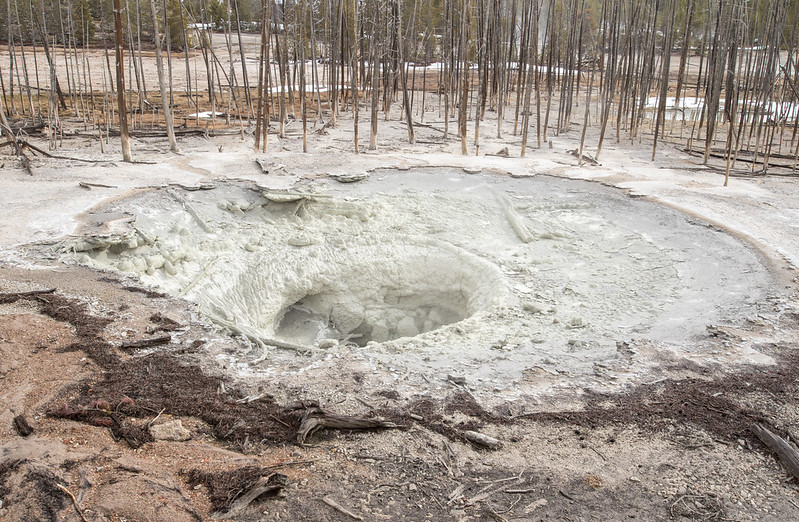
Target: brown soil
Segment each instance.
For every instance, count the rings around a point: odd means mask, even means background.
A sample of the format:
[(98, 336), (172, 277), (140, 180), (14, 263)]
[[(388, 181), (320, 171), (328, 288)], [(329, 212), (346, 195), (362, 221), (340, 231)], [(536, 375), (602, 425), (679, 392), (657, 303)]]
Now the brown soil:
[[(467, 519), (608, 518), (609, 514), (650, 518), (684, 517), (702, 519), (755, 518), (766, 513), (738, 501), (731, 491), (705, 485), (697, 477), (707, 470), (690, 468), (691, 459), (715, 454), (724, 462), (716, 469), (722, 479), (744, 472), (771, 482), (769, 513), (790, 515), (795, 488), (749, 429), (757, 421), (784, 435), (796, 422), (797, 359), (792, 345), (763, 347), (781, 363), (719, 375), (705, 367), (677, 367), (685, 376), (636, 387), (619, 394), (586, 393), (583, 410), (527, 414), (504, 407), (488, 412), (465, 392), (437, 398), (405, 397), (384, 390), (384, 403), (371, 414), (400, 423), (401, 430), (371, 431), (325, 430), (311, 437), (307, 448), (294, 443), (305, 405), (280, 405), (270, 398), (268, 382), (253, 402), (221, 377), (203, 374), (196, 362), (198, 326), (185, 321), (185, 304), (79, 267), (35, 273), (22, 269), (3, 269), (0, 324), (3, 374), (7, 389), (0, 433), (0, 494), (3, 520), (79, 520), (75, 503), (59, 485), (73, 493), (86, 520), (202, 520), (227, 509), (261, 479), (279, 472), (282, 483), (235, 515), (235, 520), (280, 519), (344, 520), (348, 516), (319, 500), (327, 497), (364, 519)], [(168, 419), (181, 419), (194, 436), (187, 442), (153, 441), (147, 426)], [(175, 333), (172, 344), (132, 353), (118, 346), (166, 331)], [(495, 452), (468, 442), (462, 434), (469, 429), (499, 437), (505, 447)], [(35, 432), (24, 439), (12, 427), (12, 416), (24, 413)], [(677, 486), (671, 494), (662, 482), (666, 476)], [(17, 293), (46, 287), (54, 293)], [(795, 328), (795, 318), (785, 317), (785, 328)]]

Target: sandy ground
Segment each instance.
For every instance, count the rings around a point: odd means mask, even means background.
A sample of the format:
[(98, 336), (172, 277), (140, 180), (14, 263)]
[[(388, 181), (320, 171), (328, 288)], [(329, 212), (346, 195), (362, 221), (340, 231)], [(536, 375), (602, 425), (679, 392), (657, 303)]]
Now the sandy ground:
[[(309, 133), (309, 154), (303, 154), (299, 124), (291, 124), (284, 139), (270, 134), (266, 153), (254, 153), (250, 135), (182, 139), (179, 154), (168, 154), (164, 139), (134, 139), (134, 164), (121, 163), (117, 142), (108, 142), (104, 156), (89, 138), (67, 138), (58, 155), (99, 161), (35, 158), (31, 177), (8, 155), (2, 167), (4, 218), (0, 223), (0, 372), (3, 382), (0, 422), (0, 520), (134, 520), (352, 520), (607, 520), (638, 519), (787, 520), (799, 516), (796, 484), (750, 429), (757, 422), (784, 436), (797, 424), (795, 267), (799, 264), (799, 236), (795, 231), (799, 196), (790, 177), (733, 178), (725, 189), (719, 171), (701, 166), (672, 147), (662, 146), (654, 163), (646, 144), (607, 144), (597, 165), (581, 165), (568, 151), (577, 147), (578, 130), (552, 138), (551, 143), (520, 158), (520, 137), (482, 125), (481, 155), (460, 156), (460, 141), (443, 139), (443, 124), (431, 112), (417, 129), (417, 145), (408, 145), (404, 126), (395, 119), (381, 124), (377, 150), (353, 154), (351, 120), (344, 114), (337, 127)], [(119, 233), (124, 227), (115, 211), (129, 198), (157, 189), (181, 190), (232, 181), (279, 189), (305, 187), (304, 183), (333, 183), (328, 176), (414, 168), (468, 169), (485, 178), (534, 175), (588, 180), (596, 191), (671, 209), (735, 243), (724, 255), (740, 250), (757, 259), (755, 290), (760, 296), (745, 313), (722, 316), (714, 326), (681, 342), (682, 351), (659, 350), (657, 344), (619, 344), (619, 353), (647, 362), (647, 371), (618, 381), (613, 371), (595, 374), (591, 385), (543, 370), (534, 375), (535, 392), (511, 401), (489, 399), (477, 383), (442, 374), (420, 375), (391, 371), (352, 349), (319, 356), (272, 350), (269, 364), (306, 370), (254, 377), (243, 370), (260, 353), (211, 324), (191, 302), (146, 290), (134, 277), (61, 262), (61, 248), (76, 238)], [(308, 436), (304, 446), (293, 441), (302, 421), (314, 415), (313, 400), (329, 412), (391, 421), (400, 428), (368, 431), (327, 429)], [(193, 437), (186, 441), (150, 440), (148, 428), (178, 419)], [(268, 493), (221, 514), (213, 511), (270, 480), (285, 484), (278, 495)], [(166, 346), (138, 349), (130, 343), (169, 334)], [(495, 438), (502, 446), (469, 442), (469, 430)], [(23, 438), (12, 421), (22, 414), (35, 431)], [(361, 189), (335, 185), (341, 195)], [(56, 292), (33, 295), (12, 294), (52, 289)], [(695, 305), (716, 307), (712, 297)], [(718, 267), (706, 258), (708, 275)]]

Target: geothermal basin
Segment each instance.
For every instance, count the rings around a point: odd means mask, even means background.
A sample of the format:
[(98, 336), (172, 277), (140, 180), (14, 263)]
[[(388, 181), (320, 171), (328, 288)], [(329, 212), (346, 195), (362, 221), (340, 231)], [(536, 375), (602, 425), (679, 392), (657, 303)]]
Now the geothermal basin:
[(599, 387), (652, 377), (652, 369), (665, 360), (686, 360), (730, 364), (770, 361), (745, 342), (709, 342), (708, 326), (738, 326), (753, 320), (776, 286), (759, 252), (719, 229), (656, 203), (592, 183), (541, 176), (517, 178), (497, 173), (470, 174), (455, 168), (427, 168), (402, 171), (378, 170), (364, 180), (345, 184), (329, 179), (306, 181), (287, 190), (274, 190), (248, 182), (227, 182), (190, 189), (176, 186), (150, 190), (109, 204), (88, 215), (84, 234), (63, 246), (65, 259), (131, 274), (144, 284), (195, 303), (200, 316), (241, 339), (239, 349), (214, 351), (216, 362), (242, 379), (296, 382), (296, 375), (335, 386), (351, 373), (356, 382), (390, 383), (393, 388), (424, 390), (461, 385), (483, 396), (513, 398), (555, 387)]

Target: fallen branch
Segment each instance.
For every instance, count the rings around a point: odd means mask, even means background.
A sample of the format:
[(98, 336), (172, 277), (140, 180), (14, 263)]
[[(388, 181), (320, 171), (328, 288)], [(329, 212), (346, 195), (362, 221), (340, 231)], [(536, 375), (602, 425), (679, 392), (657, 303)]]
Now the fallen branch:
[(76, 498), (72, 492), (64, 486), (58, 483), (54, 485), (64, 492), (70, 497), (77, 512), (83, 522), (88, 522), (81, 509)]
[(206, 223), (200, 216), (193, 207), (189, 204), (187, 200), (180, 195), (175, 191), (171, 189), (167, 191), (169, 195), (173, 197), (177, 202), (181, 203), (184, 208), (184, 210), (192, 216), (197, 224), (207, 233), (212, 233), (213, 229), (206, 224)]
[[(793, 171), (795, 170), (795, 163), (780, 163), (772, 161), (774, 158), (781, 159), (793, 160), (794, 158), (790, 156), (770, 154), (768, 163), (764, 163), (761, 159), (756, 159), (753, 153), (749, 152), (753, 157), (748, 157), (743, 151), (739, 151), (735, 159), (736, 162), (740, 162), (763, 166), (765, 168), (781, 168)], [(704, 155), (704, 149), (690, 149), (686, 148), (682, 150), (690, 155), (699, 156)], [(720, 152), (710, 152), (708, 157), (727, 160), (727, 154)], [(738, 177), (758, 177), (757, 173), (754, 175), (748, 173)], [(793, 173), (791, 174), (782, 174), (788, 176), (794, 176), (797, 174)], [(769, 172), (770, 175), (782, 175)], [(766, 174), (761, 170), (760, 175)]]
[(505, 490), (505, 493), (512, 494), (524, 494), (536, 492), (537, 488), (526, 488), (524, 489), (509, 489)]
[(318, 407), (314, 406), (306, 409), (305, 413), (303, 414), (302, 421), (297, 434), (297, 442), (304, 445), (306, 438), (322, 428), (345, 429), (352, 429), (357, 430), (383, 428), (399, 428), (400, 426), (391, 422), (374, 419), (369, 419), (342, 415), (328, 412)]
[(586, 163), (590, 165), (595, 166), (599, 165), (598, 161), (594, 158), (587, 154), (580, 154), (577, 148), (573, 150), (567, 150), (566, 152), (577, 158), (580, 162), (581, 165)]
[[(42, 134), (40, 133), (45, 126), (44, 122), (29, 124), (14, 122), (10, 126), (15, 135), (21, 135), (19, 134), (30, 135), (36, 133)], [(35, 87), (31, 87), (32, 89)]]
[(502, 446), (501, 442), (497, 439), (480, 433), (475, 431), (464, 431), (463, 434), (464, 438), (473, 443), (482, 446), (486, 447), (490, 449), (497, 449)]
[(100, 160), (86, 159), (52, 154), (24, 140), (18, 140), (20, 147), (29, 149), (34, 151), (48, 158), (55, 159), (69, 160), (90, 163), (108, 163), (108, 160)]
[(799, 478), (799, 453), (790, 446), (787, 441), (780, 436), (776, 435), (766, 428), (756, 424), (750, 428), (764, 444), (775, 453), (776, 453), (785, 467), (794, 477)]
[(455, 501), (462, 496), (463, 491), (464, 491), (466, 486), (460, 483), (457, 488), (448, 495), (448, 505)]
[(558, 490), (558, 493), (565, 498), (571, 501), (576, 502), (577, 500), (573, 497), (568, 494), (562, 490)]
[(607, 461), (608, 460), (606, 456), (601, 453), (600, 451), (595, 448), (591, 446), (589, 446), (589, 448), (602, 458), (603, 461)]
[(262, 196), (268, 200), (277, 203), (288, 203), (302, 201), (315, 201), (321, 199), (331, 199), (333, 196), (329, 194), (307, 193), (293, 191), (271, 190), (262, 191)]
[(313, 460), (307, 460), (297, 461), (283, 462), (279, 464), (276, 464), (263, 467), (263, 469), (280, 469), (288, 467), (298, 466), (312, 464), (314, 464), (318, 461), (315, 459)]
[(171, 336), (166, 335), (153, 338), (123, 343), (119, 345), (119, 349), (134, 349), (143, 348), (167, 344), (171, 342)]
[(25, 292), (20, 292), (0, 293), (0, 304), (3, 304), (15, 302), (20, 299), (28, 297), (32, 297), (54, 293), (57, 289), (53, 288), (51, 289), (41, 290), (37, 290)]
[[(466, 500), (466, 505), (473, 505), (479, 502), (483, 502), (495, 494), (501, 492), (505, 486), (494, 487), (493, 484), (484, 488), (472, 497)], [(524, 483), (524, 479), (517, 477), (511, 477), (507, 480), (514, 480), (515, 478), (514, 486), (518, 486)]]
[(161, 411), (159, 411), (155, 418), (152, 419), (148, 424), (148, 429), (157, 421), (164, 412), (166, 409), (167, 408), (162, 408)]
[(94, 187), (99, 188), (107, 188), (111, 189), (114, 188), (118, 188), (117, 186), (113, 186), (109, 185), (95, 183), (83, 182), (79, 182), (79, 186), (83, 188), (85, 188), (89, 190)]
[[(257, 346), (263, 349), (262, 355), (249, 364), (254, 365), (259, 364), (268, 358), (267, 346), (295, 351), (302, 354), (314, 352), (323, 352), (326, 350), (286, 342), (260, 336), (256, 330), (245, 325), (239, 325), (211, 313), (206, 312), (207, 317), (215, 323), (228, 329), (235, 334), (243, 335)], [(187, 287), (191, 287), (199, 280), (199, 276)], [(180, 296), (186, 293), (188, 289), (184, 289), (179, 295)]]
[(363, 520), (362, 517), (348, 510), (333, 500), (328, 497), (323, 497), (321, 500), (327, 505), (340, 512), (350, 517), (355, 520)]
[(367, 401), (366, 400), (359, 397), (356, 397), (356, 401), (357, 400), (372, 410), (376, 410), (376, 407), (372, 404)]
[[(190, 127), (192, 128), (175, 128), (174, 132), (176, 136), (209, 136), (213, 137), (218, 136), (229, 136), (241, 134), (239, 130), (232, 131), (218, 130), (209, 130), (202, 128)], [(152, 138), (167, 137), (166, 130), (138, 130), (130, 129), (129, 136), (137, 138)], [(114, 137), (118, 137), (120, 133), (118, 129), (111, 127), (108, 131), (108, 135)], [(73, 134), (75, 136), (81, 136), (96, 137), (96, 134), (90, 134), (78, 131)]]
[(505, 216), (509, 224), (519, 239), (524, 243), (529, 243), (533, 241), (535, 237), (524, 223), (522, 218), (516, 211), (507, 197), (503, 195), (496, 194), (497, 199), (501, 205)]
[(281, 490), (287, 483), (287, 477), (279, 473), (274, 473), (264, 477), (259, 478), (253, 486), (245, 493), (236, 499), (225, 513), (222, 518), (234, 517), (242, 512), (254, 501), (259, 497), (267, 493)]

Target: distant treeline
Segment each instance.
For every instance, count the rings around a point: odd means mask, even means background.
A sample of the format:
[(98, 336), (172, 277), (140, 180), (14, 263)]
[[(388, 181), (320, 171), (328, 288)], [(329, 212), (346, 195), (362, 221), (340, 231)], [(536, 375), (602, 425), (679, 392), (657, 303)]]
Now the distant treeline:
[[(169, 98), (174, 103), (172, 79), (184, 70), (186, 95), (196, 109), (225, 106), (230, 114), (257, 125), (256, 135), (266, 137), (264, 122), (278, 121), (280, 134), (289, 116), (329, 117), (334, 123), (340, 111), (370, 111), (370, 146), (375, 147), (379, 112), (389, 115), (393, 102), (398, 102), (412, 142), (414, 120), (425, 118), (427, 93), (435, 93), (445, 135), (459, 135), (464, 153), (468, 153), (467, 133), (473, 133), (473, 148), (479, 150), (480, 127), (488, 110), (496, 114), (498, 135), (512, 121), (512, 133), (522, 135), (522, 154), (531, 140), (539, 148), (551, 136), (568, 130), (573, 122), (598, 128), (597, 156), (609, 135), (616, 140), (653, 137), (653, 158), (660, 140), (679, 141), (708, 158), (722, 155), (731, 167), (740, 159), (765, 170), (776, 156), (794, 168), (799, 148), (797, 132), (799, 0), (263, 0), (120, 0), (120, 42), (125, 48), (136, 96), (128, 95), (128, 111), (158, 111), (134, 57), (155, 46), (154, 17), (158, 17), (159, 47), (176, 52), (167, 56)], [(25, 65), (26, 47), (47, 45), (72, 52), (74, 67), (87, 67), (78, 50), (93, 45), (111, 49), (115, 44), (113, 0), (2, 0), (0, 36), (6, 40), (11, 60), (0, 67), (6, 111), (52, 117), (36, 109)], [(67, 97), (52, 78), (47, 82), (58, 88), (60, 109), (94, 89), (83, 80), (84, 72), (68, 72)], [(260, 33), (260, 50), (248, 68), (238, 33)], [(201, 50), (204, 81), (194, 80), (188, 48)], [(227, 50), (222, 58), (210, 47), (214, 32), (224, 34)], [(108, 90), (115, 88), (108, 65)], [(257, 66), (257, 83), (249, 79)]]

